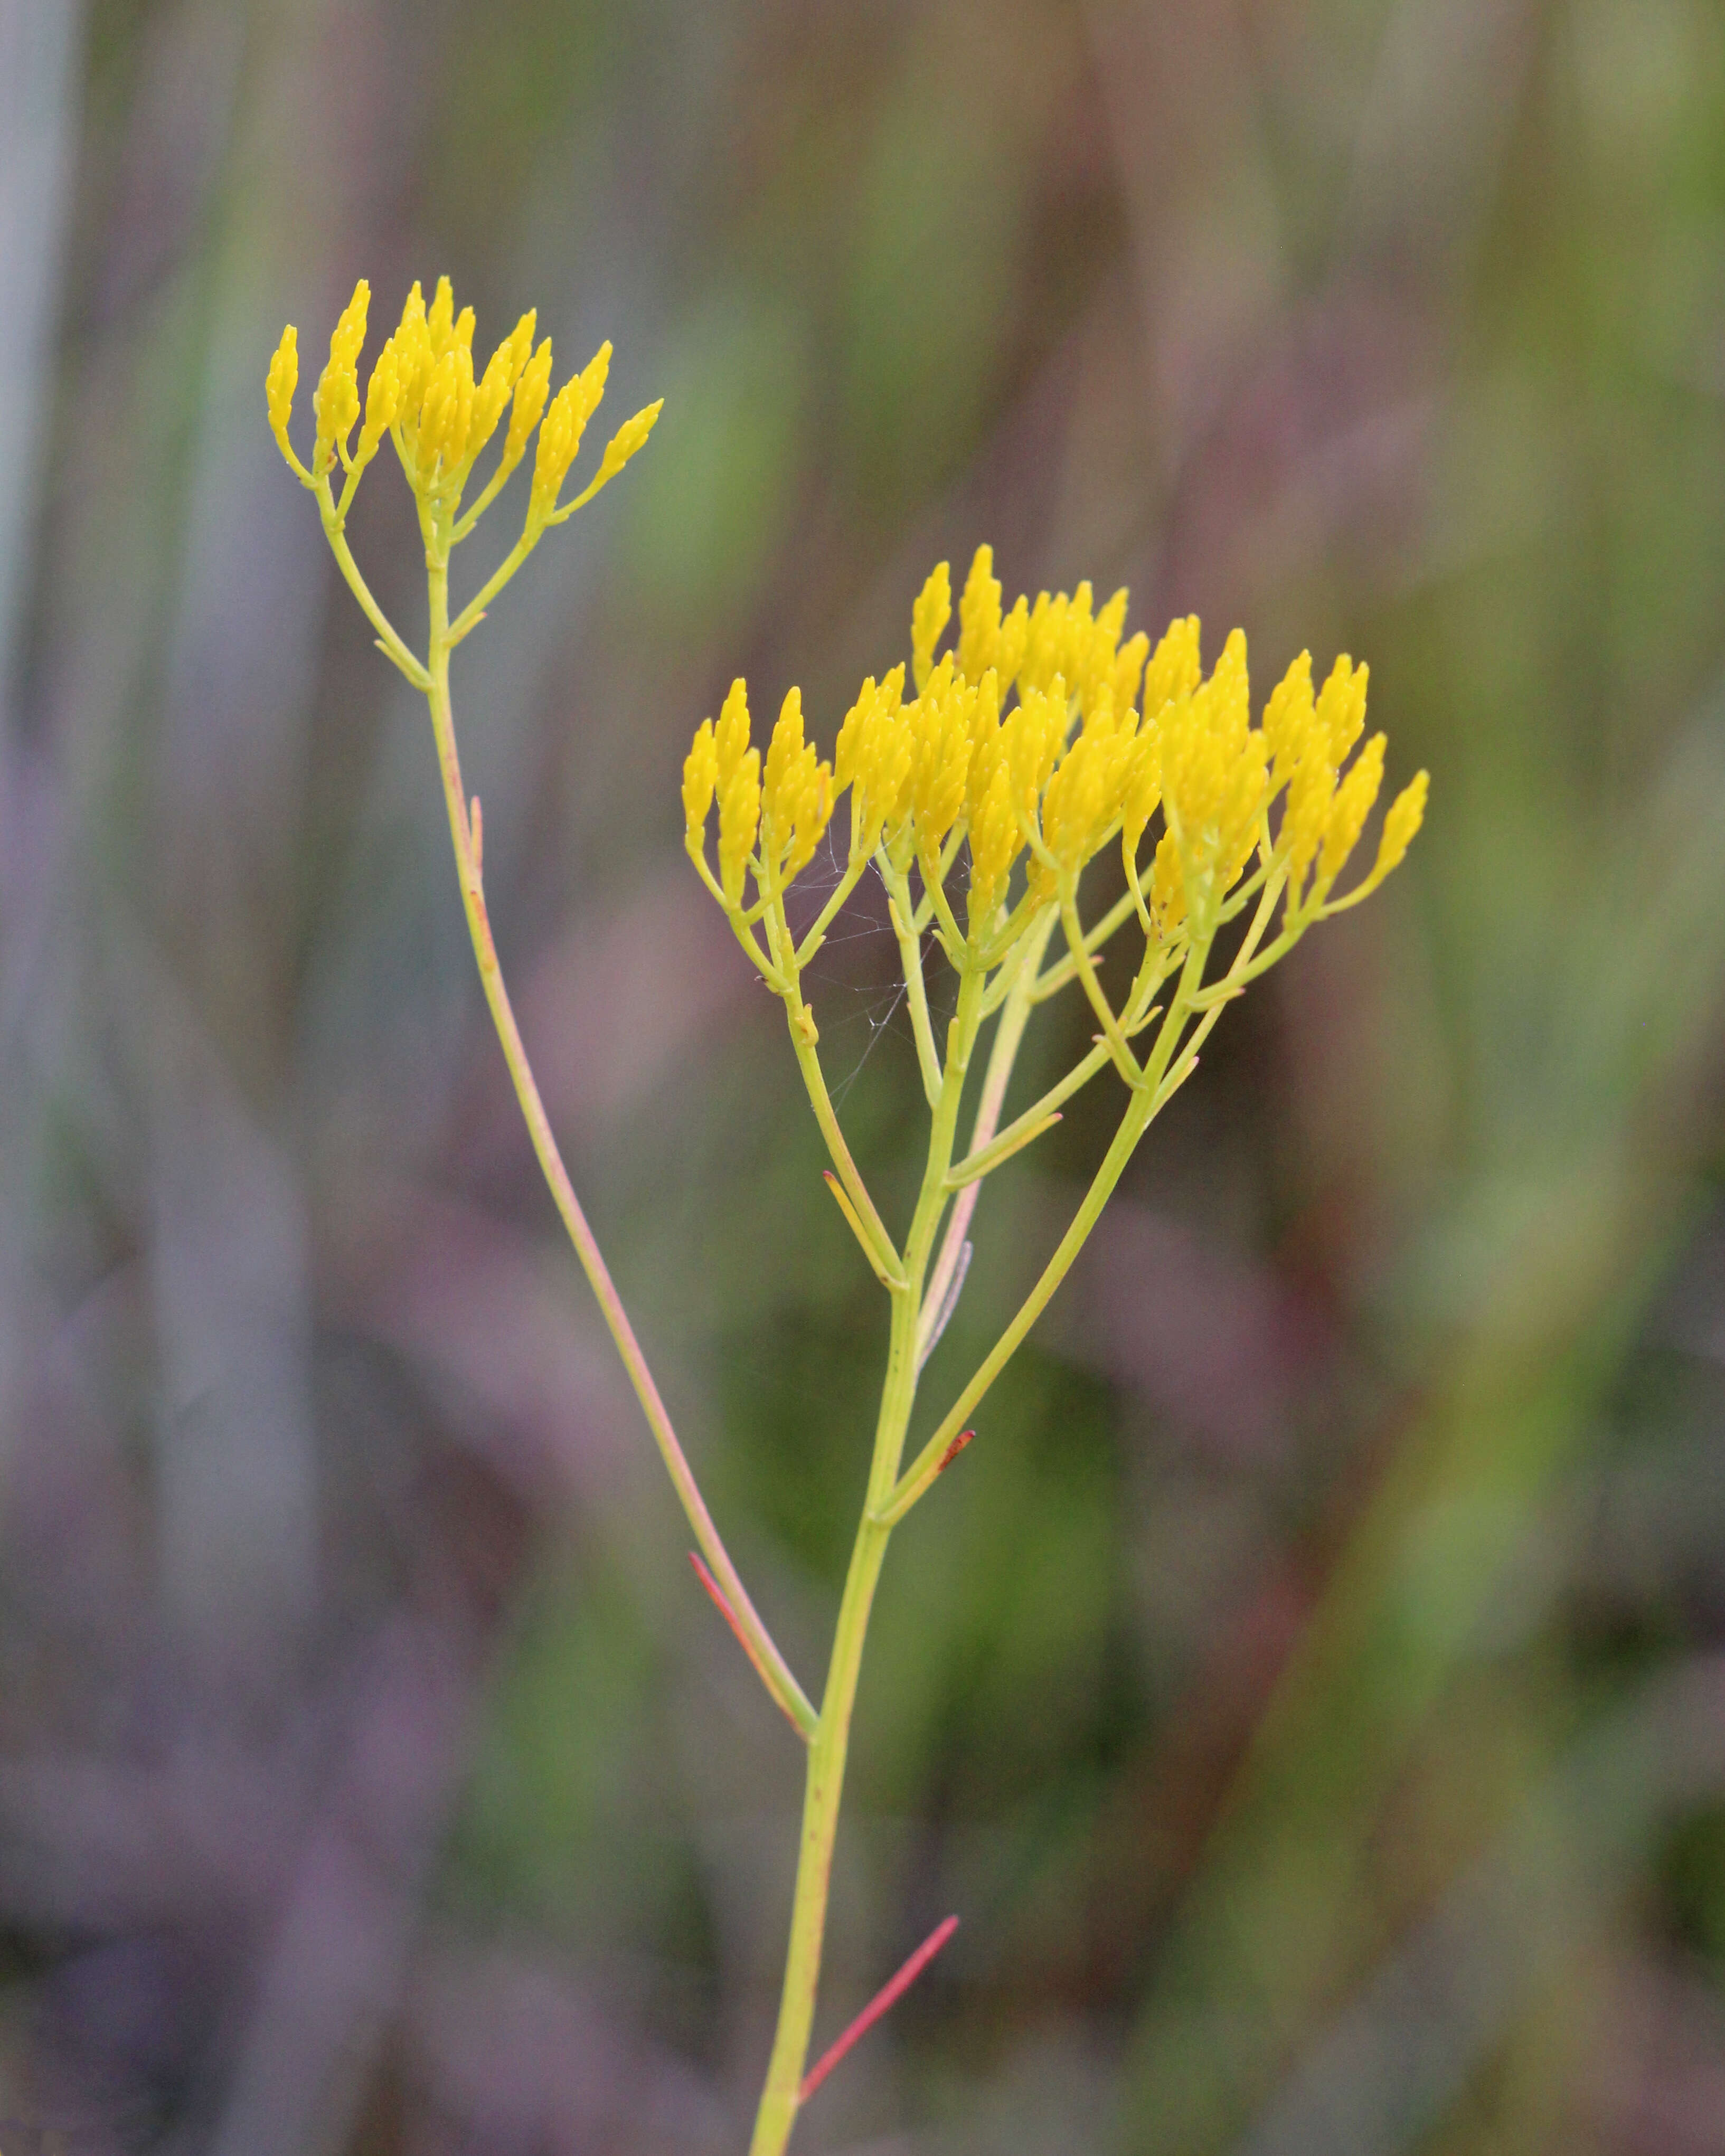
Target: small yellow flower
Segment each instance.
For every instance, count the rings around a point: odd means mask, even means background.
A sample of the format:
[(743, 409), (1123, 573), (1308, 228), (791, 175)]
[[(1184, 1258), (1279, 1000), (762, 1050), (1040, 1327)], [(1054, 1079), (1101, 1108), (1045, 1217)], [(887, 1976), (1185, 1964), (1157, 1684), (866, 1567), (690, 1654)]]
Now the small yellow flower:
[(741, 904), (744, 875), (759, 825), (761, 803), (759, 752), (752, 747), (744, 752), (720, 793), (719, 849), (721, 887), (732, 906)]
[(266, 376), (266, 398), (270, 424), (283, 454), (292, 466), (298, 466), (286, 438), (298, 377), (297, 331), (291, 324), (284, 329), (278, 347), (273, 356)]
[(312, 471), (318, 477), (331, 470), (339, 452), (345, 460), (347, 439), (361, 412), (357, 373), (357, 358), (364, 341), (370, 295), (368, 285), (362, 279), (331, 334), (329, 358), (313, 397), (316, 428)]
[(943, 561), (931, 572), (912, 610), (912, 677), (919, 695), (932, 673), (934, 651), (952, 616), (952, 602), (949, 567)]
[(552, 399), (541, 422), (529, 514), (543, 521), (555, 511), (561, 486), (578, 450), (587, 422), (603, 398), (613, 352), (608, 341), (602, 345), (585, 369), (570, 379)]
[(1316, 889), (1326, 893), (1347, 863), (1381, 788), (1386, 741), (1384, 734), (1373, 735), (1340, 784), (1332, 800), (1321, 850)]
[(997, 666), (1001, 628), (1002, 585), (993, 576), (992, 549), (984, 546), (978, 547), (959, 603), (960, 632), (956, 657), (958, 671), (968, 681), (978, 683), (983, 673)]
[(1024, 843), (1021, 825), (1013, 800), (1009, 774), (1004, 762), (998, 763), (987, 793), (971, 819), (972, 876), (968, 901), (970, 929), (973, 939), (988, 929), (1005, 895), (1012, 867)]
[(684, 764), (683, 788), (686, 835), (691, 841), (698, 843), (711, 807), (718, 779), (718, 767), (712, 720), (703, 720)]
[(1429, 788), (1429, 773), (1422, 769), (1396, 798), (1386, 816), (1372, 880), (1379, 881), (1399, 865), (1422, 824)]

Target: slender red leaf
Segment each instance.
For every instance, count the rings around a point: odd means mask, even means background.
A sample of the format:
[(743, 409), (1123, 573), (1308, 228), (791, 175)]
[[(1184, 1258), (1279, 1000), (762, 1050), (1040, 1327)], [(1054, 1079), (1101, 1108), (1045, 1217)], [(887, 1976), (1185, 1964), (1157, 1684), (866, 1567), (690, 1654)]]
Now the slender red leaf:
[(805, 2102), (860, 2039), (891, 2008), (944, 1946), (958, 1927), (959, 1917), (954, 1914), (942, 1921), (809, 2071), (801, 2086), (799, 2102)]

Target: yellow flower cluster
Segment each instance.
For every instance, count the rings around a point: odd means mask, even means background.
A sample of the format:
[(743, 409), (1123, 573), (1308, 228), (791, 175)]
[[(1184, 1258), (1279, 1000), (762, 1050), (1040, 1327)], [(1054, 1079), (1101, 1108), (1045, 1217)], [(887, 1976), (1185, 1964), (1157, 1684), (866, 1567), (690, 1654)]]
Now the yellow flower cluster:
[[(329, 358), (314, 396), (315, 446), (309, 471), (297, 460), (287, 433), (298, 371), (296, 331), (286, 328), (265, 377), (270, 423), (289, 465), (308, 486), (324, 485), (338, 458), (354, 484), (387, 434), (391, 434), (409, 484), (429, 514), (452, 521), (475, 465), (509, 411), (501, 455), (479, 502), (449, 536), (463, 538), (524, 456), (536, 427), (540, 430), (526, 523), (531, 535), (571, 513), (578, 502), (559, 506), (560, 494), (590, 418), (603, 397), (612, 352), (608, 342), (551, 398), (552, 342), (535, 343), (536, 313), (525, 314), (476, 375), (472, 354), (475, 321), (470, 306), (456, 312), (450, 281), (441, 278), (429, 309), (417, 281), (371, 371), (357, 445), (350, 452), (349, 437), (362, 413), (358, 368), (366, 332), (370, 289), (362, 280), (331, 335)], [(645, 441), (660, 408), (656, 403), (636, 414), (614, 436), (583, 502), (608, 483)]]
[[(710, 806), (719, 801), (721, 887), (728, 906), (741, 909), (747, 868), (767, 903), (811, 860), (837, 797), (850, 788), (851, 868), (879, 851), (900, 876), (916, 860), (927, 887), (944, 881), (964, 838), (969, 842), (968, 937), (973, 950), (996, 951), (1045, 906), (1073, 895), (1084, 865), (1118, 834), (1133, 890), (1144, 834), (1159, 808), (1163, 826), (1152, 865), (1148, 910), (1158, 935), (1208, 937), (1255, 855), (1263, 876), (1283, 879), (1289, 921), (1316, 919), (1354, 849), (1383, 781), (1384, 737), (1374, 735), (1348, 764), (1363, 728), (1367, 670), (1341, 658), (1319, 693), (1303, 653), (1272, 694), (1260, 727), (1251, 722), (1245, 639), (1235, 630), (1206, 677), (1195, 616), (1174, 621), (1153, 650), (1142, 633), (1125, 639), (1127, 593), (1096, 609), (1091, 588), (1018, 602), (1005, 613), (988, 547), (978, 551), (960, 601), (955, 645), (936, 657), (953, 613), (947, 565), (937, 567), (916, 600), (911, 619), (911, 697), (902, 666), (864, 686), (839, 729), (831, 770), (803, 746), (800, 697), (788, 699), (762, 775), (750, 747), (743, 684), (736, 684), (717, 726), (703, 724), (685, 767), (684, 793), (689, 847), (699, 859)], [(1390, 807), (1374, 866), (1353, 897), (1379, 883), (1404, 855), (1424, 814), (1427, 778), (1422, 772)], [(1027, 856), (1023, 891), (1008, 915), (1013, 870)]]
[(719, 850), (721, 889), (733, 907), (741, 902), (744, 872), (754, 852), (757, 831), (761, 844), (754, 865), (763, 891), (782, 891), (811, 861), (831, 816), (834, 793), (833, 770), (804, 740), (800, 690), (793, 687), (784, 701), (762, 769), (759, 752), (749, 745), (750, 723), (745, 683), (738, 679), (724, 703), (716, 726), (708, 719), (698, 731), (684, 769), (683, 797), (689, 829), (701, 830), (716, 796), (719, 804)]

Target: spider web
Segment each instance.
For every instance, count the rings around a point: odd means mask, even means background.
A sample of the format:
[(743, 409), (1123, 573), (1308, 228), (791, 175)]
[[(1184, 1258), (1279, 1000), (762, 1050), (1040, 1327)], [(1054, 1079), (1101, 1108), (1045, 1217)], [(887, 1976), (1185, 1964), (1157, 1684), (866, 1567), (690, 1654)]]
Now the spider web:
[[(914, 1038), (905, 1009), (908, 990), (897, 969), (897, 946), (885, 912), (885, 895), (872, 865), (825, 934), (821, 950), (805, 973), (805, 979), (828, 990), (827, 1012), (839, 1001), (845, 1006), (839, 1016), (821, 1015), (822, 1045), (845, 1048), (842, 1074), (829, 1082), (829, 1095), (835, 1110), (841, 1105), (884, 1038), (891, 1034), (911, 1045)], [(835, 850), (830, 827), (815, 858), (797, 884), (793, 933), (804, 933), (841, 879), (846, 865)], [(850, 943), (875, 947), (884, 941), (892, 955), (893, 976), (886, 982), (859, 980), (855, 966), (829, 957)], [(951, 1014), (954, 996), (942, 965), (927, 966), (928, 942), (925, 935), (925, 984), (930, 990), (930, 1015), (938, 1034)]]

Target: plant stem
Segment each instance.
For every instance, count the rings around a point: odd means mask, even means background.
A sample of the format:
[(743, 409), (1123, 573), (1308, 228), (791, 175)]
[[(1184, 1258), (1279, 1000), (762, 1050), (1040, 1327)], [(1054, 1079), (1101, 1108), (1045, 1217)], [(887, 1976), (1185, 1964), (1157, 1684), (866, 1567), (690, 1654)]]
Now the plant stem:
[(757, 1614), (711, 1519), (611, 1276), (573, 1188), (551, 1128), (501, 973), (474, 847), (450, 702), (447, 557), (428, 531), (428, 572), (430, 619), (428, 696), (463, 900), (481, 983), (530, 1136), (548, 1186), (644, 1414), (701, 1552), (724, 1592), (768, 1689), (806, 1741), (812, 1741), (818, 1724), (815, 1712)]
[(1200, 983), (1207, 946), (1189, 953), (1180, 985), (1158, 1032), (1155, 1050), (1133, 1090), (1125, 1115), (1074, 1219), (1029, 1295), (914, 1462), (889, 1492), (878, 1516), (882, 1526), (894, 1527), (929, 1489), (946, 1462), (950, 1445), (1019, 1345), (1070, 1270), (1161, 1101), (1162, 1083), (1188, 1019), (1190, 998)]
[(1154, 1091), (1147, 1086), (1134, 1088), (1126, 1114), (1074, 1219), (1029, 1296), (942, 1424), (898, 1484), (887, 1492), (877, 1518), (885, 1528), (895, 1526), (925, 1493), (939, 1475), (952, 1440), (1003, 1369), (1065, 1277), (1118, 1180), (1153, 1111)]
[(945, 1188), (972, 1048), (980, 1024), (983, 978), (979, 971), (964, 973), (931, 1129), (924, 1178), (906, 1245), (902, 1285), (892, 1290), (889, 1348), (865, 1507), (849, 1567), (817, 1728), (809, 1748), (798, 1861), (787, 1961), (777, 2032), (750, 2148), (750, 2156), (783, 2156), (797, 2116), (814, 2016), (837, 1827), (851, 1722), (870, 1610), (891, 1530), (877, 1516), (894, 1486), (916, 1394), (917, 1336), (927, 1266), (947, 1195)]
[(842, 1185), (856, 1213), (880, 1266), (884, 1267), (889, 1288), (903, 1281), (902, 1263), (851, 1156), (820, 1070), (818, 1050), (796, 1021), (801, 1004), (787, 1002), (789, 1036), (814, 1114)]
[[(1224, 1003), (1206, 1004), (1201, 983), (1210, 947), (1205, 942), (1189, 949), (1179, 982), (1123, 1120), (1075, 1219), (1027, 1299), (911, 1467), (896, 1482), (879, 1516), (883, 1525), (895, 1526), (924, 1495), (947, 1464), (953, 1441), (1066, 1275), (1149, 1122), (1195, 1065), (1196, 1051), (1219, 1019)], [(1264, 888), (1255, 916), (1219, 987), (1229, 989), (1248, 976), (1256, 948), (1281, 894), (1285, 872), (1272, 873)], [(1199, 1019), (1171, 1081), (1168, 1071), (1189, 1019)], [(1154, 993), (1148, 957), (1135, 998)]]
[(908, 875), (891, 870), (883, 852), (880, 857), (880, 875), (888, 895), (890, 913), (899, 949), (921, 1074), (931, 1111), (936, 1107), (941, 1091), (942, 1075), (927, 1004), (922, 958), (921, 932), (915, 925), (915, 911), (910, 902)]
[[(1032, 1008), (1037, 971), (1055, 922), (1053, 911), (1028, 932), (1015, 962), (1015, 974), (996, 1029), (977, 1110), (968, 1158), (986, 1150), (995, 1135), (1005, 1096)], [(929, 1285), (924, 1322), (919, 1327), (919, 1363), (929, 1353), (931, 1327), (943, 1309), (980, 1193), (980, 1178), (960, 1189)], [(1049, 1101), (1042, 1112), (1059, 1103)]]
[(370, 623), (377, 630), (379, 645), (413, 685), (429, 696), (432, 690), (427, 670), (423, 666), (383, 613), (361, 572), (347, 542), (341, 521), (331, 501), (326, 480), (319, 496), (326, 538), (337, 566)]

